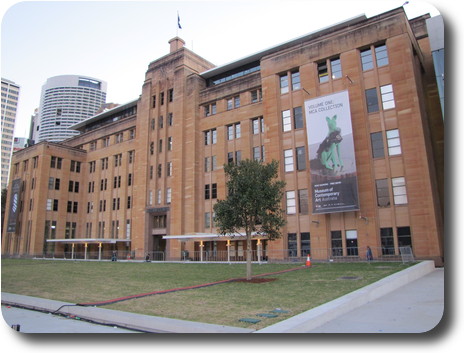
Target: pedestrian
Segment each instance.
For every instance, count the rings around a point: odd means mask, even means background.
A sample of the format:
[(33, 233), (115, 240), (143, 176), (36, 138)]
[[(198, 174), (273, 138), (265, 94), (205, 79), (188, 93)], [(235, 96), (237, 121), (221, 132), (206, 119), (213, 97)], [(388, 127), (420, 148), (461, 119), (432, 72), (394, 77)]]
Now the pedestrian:
[(368, 246), (367, 245), (366, 258), (368, 262), (369, 262), (373, 260), (373, 257), (371, 248)]
[(150, 262), (150, 256), (148, 252), (146, 255), (146, 262)]
[(113, 261), (117, 261), (117, 256), (116, 251), (113, 251), (111, 260)]

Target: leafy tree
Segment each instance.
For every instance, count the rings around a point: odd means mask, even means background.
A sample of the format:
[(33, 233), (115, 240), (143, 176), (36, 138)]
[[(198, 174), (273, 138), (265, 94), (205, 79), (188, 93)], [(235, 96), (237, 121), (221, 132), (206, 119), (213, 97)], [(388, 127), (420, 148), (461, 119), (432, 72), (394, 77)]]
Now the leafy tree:
[(265, 236), (271, 240), (281, 237), (280, 228), (285, 225), (284, 212), (281, 208), (281, 204), (285, 182), (278, 180), (278, 162), (276, 161), (266, 164), (262, 162), (251, 160), (243, 160), (238, 165), (230, 164), (224, 166), (227, 180), (226, 185), (228, 193), (226, 200), (219, 200), (214, 206), (216, 226), (221, 234), (236, 234), (245, 231), (247, 242), (247, 260), (246, 273), (247, 280), (251, 280), (251, 261), (252, 257), (251, 240), (253, 233)]

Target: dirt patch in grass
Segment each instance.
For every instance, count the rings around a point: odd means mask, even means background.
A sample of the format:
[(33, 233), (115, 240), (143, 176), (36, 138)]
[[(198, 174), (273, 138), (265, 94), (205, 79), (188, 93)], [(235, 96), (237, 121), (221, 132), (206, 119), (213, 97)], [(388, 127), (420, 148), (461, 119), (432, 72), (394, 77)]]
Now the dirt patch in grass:
[(277, 280), (277, 278), (252, 278), (251, 280), (243, 279), (236, 280), (235, 282), (252, 283), (263, 283), (272, 282)]

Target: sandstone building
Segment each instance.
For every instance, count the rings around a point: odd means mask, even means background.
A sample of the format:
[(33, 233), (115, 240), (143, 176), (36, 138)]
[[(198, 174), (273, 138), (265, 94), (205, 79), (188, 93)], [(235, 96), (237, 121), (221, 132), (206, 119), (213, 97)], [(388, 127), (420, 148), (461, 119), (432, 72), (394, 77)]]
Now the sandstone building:
[[(7, 219), (2, 236), (2, 255), (106, 258), (115, 250), (119, 257), (142, 259), (148, 254), (154, 260), (238, 260), (243, 256), (245, 243), (239, 236), (222, 237), (215, 233), (213, 204), (226, 196), (223, 165), (249, 159), (280, 162), (280, 177), (287, 183), (282, 204), (287, 222), (279, 240), (254, 239), (255, 259), (290, 259), (304, 257), (310, 252), (313, 259), (364, 258), (366, 247), (371, 246), (375, 259), (397, 256), (402, 246), (411, 246), (415, 257), (443, 262), (443, 123), (425, 21), (428, 15), (408, 21), (403, 9), (399, 8), (370, 18), (362, 16), (284, 43), (223, 66), (217, 67), (186, 48), (182, 39), (176, 37), (170, 41), (170, 54), (149, 63), (140, 98), (94, 116), (73, 126), (80, 134), (61, 143), (43, 142), (14, 154), (7, 205)], [(353, 168), (357, 181), (356, 206), (348, 211), (316, 211), (308, 138), (317, 128), (309, 123), (309, 102), (320, 97), (334, 97), (341, 92), (349, 98), (349, 125), (352, 130)]]

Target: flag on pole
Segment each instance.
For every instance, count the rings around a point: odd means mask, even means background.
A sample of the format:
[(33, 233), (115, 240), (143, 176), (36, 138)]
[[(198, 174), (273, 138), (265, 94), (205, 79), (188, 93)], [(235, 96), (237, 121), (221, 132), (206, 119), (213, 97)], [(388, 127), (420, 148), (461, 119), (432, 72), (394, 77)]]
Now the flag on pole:
[(181, 29), (182, 29), (180, 22), (180, 19), (179, 12), (177, 18), (178, 16), (178, 28)]

